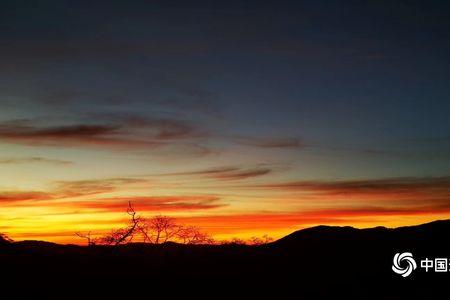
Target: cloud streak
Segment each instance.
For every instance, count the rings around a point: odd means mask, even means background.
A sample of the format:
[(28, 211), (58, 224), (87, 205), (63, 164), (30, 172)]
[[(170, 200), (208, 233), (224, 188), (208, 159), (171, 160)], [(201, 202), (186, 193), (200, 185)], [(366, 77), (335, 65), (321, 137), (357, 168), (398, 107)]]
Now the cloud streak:
[[(51, 207), (51, 208), (76, 210), (78, 213), (91, 211), (100, 212), (122, 212), (126, 209), (128, 202), (132, 202), (135, 208), (141, 212), (183, 212), (201, 210), (206, 210), (222, 208), (229, 205), (221, 202), (219, 197), (211, 195), (166, 196), (137, 196), (115, 197), (104, 197), (96, 198), (95, 196), (111, 191), (113, 189), (105, 188), (98, 188), (89, 190), (65, 191), (62, 193), (48, 193), (35, 191), (19, 192), (21, 191), (0, 193), (0, 203), (5, 206), (11, 205), (17, 207), (23, 206), (28, 207), (33, 205), (36, 207)], [(67, 200), (81, 196), (94, 196), (94, 200)]]
[(133, 196), (123, 197), (101, 198), (94, 201), (85, 201), (73, 203), (68, 203), (69, 206), (79, 209), (92, 209), (110, 212), (123, 212), (127, 206), (128, 202), (132, 202), (136, 210), (144, 212), (175, 212), (180, 211), (182, 212), (194, 210), (205, 210), (219, 208), (227, 206), (226, 204), (220, 202), (220, 198), (215, 196), (200, 195), (198, 196)]
[(445, 195), (450, 195), (450, 177), (408, 177), (404, 178), (394, 178), (380, 179), (358, 180), (334, 181), (297, 181), (274, 183), (269, 183), (258, 185), (254, 185), (249, 187), (256, 188), (295, 191), (312, 191), (329, 195), (338, 195), (354, 193), (359, 194), (399, 194), (416, 192), (421, 193), (431, 192), (442, 193)]
[(53, 159), (41, 157), (23, 157), (19, 158), (6, 158), (0, 159), (0, 164), (18, 164), (39, 163), (46, 164), (59, 165), (68, 165), (73, 164), (73, 162), (65, 160)]
[(265, 175), (269, 174), (272, 170), (272, 169), (265, 167), (246, 168), (234, 167), (219, 167), (217, 168), (213, 168), (201, 170), (185, 172), (173, 173), (165, 174), (163, 175), (178, 176), (190, 176), (194, 175), (221, 180), (241, 180), (248, 179)]
[(30, 202), (39, 202), (41, 206), (43, 201), (64, 199), (98, 195), (117, 191), (121, 187), (137, 184), (147, 183), (148, 181), (144, 179), (130, 178), (109, 178), (107, 179), (90, 180), (70, 181), (59, 181), (53, 183), (53, 188), (49, 191), (4, 191), (0, 192), (0, 202), (4, 205), (19, 205), (20, 202), (25, 202), (24, 205), (34, 205)]
[(53, 199), (53, 195), (50, 193), (35, 191), (2, 191), (4, 192), (0, 192), (0, 201), (3, 205), (8, 204), (13, 204), (18, 202), (29, 201), (37, 201)]
[(233, 137), (232, 139), (236, 144), (241, 145), (262, 148), (301, 148), (306, 146), (299, 138), (287, 137), (268, 137), (264, 138), (260, 137), (261, 138), (255, 137)]
[(56, 198), (72, 198), (102, 194), (109, 193), (116, 191), (121, 187), (127, 186), (135, 184), (141, 184), (149, 182), (145, 179), (131, 178), (110, 178), (108, 179), (91, 180), (69, 181), (65, 181), (55, 182), (55, 189), (52, 191)]
[(102, 117), (96, 116), (103, 122), (88, 124), (90, 123), (48, 126), (44, 126), (34, 123), (30, 120), (14, 120), (7, 122), (0, 123), (0, 141), (15, 144), (22, 144), (32, 146), (60, 146), (85, 147), (122, 148), (127, 149), (152, 148), (184, 142), (189, 142), (201, 136), (196, 127), (186, 121), (164, 118), (142, 118), (130, 116), (118, 118)]
[(365, 180), (335, 181), (299, 181), (261, 184), (244, 187), (246, 189), (262, 189), (272, 193), (288, 193), (292, 202), (303, 203), (315, 203), (312, 201), (320, 201), (324, 205), (328, 204), (338, 207), (349, 206), (358, 207), (377, 206), (383, 208), (378, 212), (383, 212), (385, 208), (393, 214), (396, 212), (400, 213), (409, 211), (413, 208), (417, 208), (416, 214), (422, 211), (426, 213), (431, 211), (447, 213), (450, 206), (450, 177), (410, 177), (408, 178), (396, 178)]

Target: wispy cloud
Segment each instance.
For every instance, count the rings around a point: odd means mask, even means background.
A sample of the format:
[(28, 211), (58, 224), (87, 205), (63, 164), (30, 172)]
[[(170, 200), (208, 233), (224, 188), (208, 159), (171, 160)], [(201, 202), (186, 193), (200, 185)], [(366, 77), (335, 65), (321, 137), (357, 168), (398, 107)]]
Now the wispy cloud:
[(62, 126), (42, 127), (24, 122), (9, 122), (0, 124), (0, 139), (4, 142), (19, 144), (24, 144), (34, 146), (103, 146), (112, 146), (116, 145), (123, 146), (132, 141), (128, 139), (118, 137), (120, 127), (113, 125), (68, 125)]
[(436, 205), (430, 204), (419, 204), (418, 205), (392, 206), (365, 206), (345, 208), (315, 210), (301, 213), (306, 216), (325, 217), (368, 217), (390, 216), (421, 215), (450, 213), (450, 204), (440, 204)]
[[(49, 193), (33, 191), (0, 192), (0, 203), (5, 206), (12, 205), (18, 207), (25, 206), (48, 207), (62, 209), (68, 209), (74, 211), (117, 212), (122, 212), (126, 209), (128, 202), (132, 202), (135, 208), (141, 212), (182, 212), (198, 210), (207, 210), (225, 207), (229, 205), (221, 202), (219, 197), (212, 195), (160, 196), (141, 196), (107, 197), (98, 197), (99, 195), (113, 190), (113, 188), (107, 187), (97, 187), (93, 188), (90, 186), (74, 191), (71, 188), (60, 192)], [(91, 200), (66, 200), (66, 198), (75, 198), (81, 196), (92, 196)]]
[(242, 145), (263, 148), (300, 148), (305, 146), (303, 142), (299, 138), (289, 137), (232, 137), (231, 140), (238, 144)]
[(98, 195), (117, 191), (120, 187), (127, 186), (134, 184), (140, 184), (148, 182), (147, 180), (134, 178), (108, 178), (106, 179), (73, 181), (62, 181), (54, 182), (52, 190), (46, 191), (0, 191), (0, 201), (4, 205), (10, 204), (13, 205), (18, 205), (19, 202), (26, 202), (27, 205), (34, 205), (29, 203), (30, 202), (63, 199)]
[(170, 212), (179, 211), (202, 210), (213, 209), (228, 206), (224, 203), (221, 203), (219, 197), (206, 195), (190, 195), (188, 196), (134, 196), (122, 197), (100, 198), (93, 201), (85, 201), (73, 203), (68, 203), (68, 205), (78, 208), (100, 210), (110, 212), (122, 212), (129, 202), (132, 202), (136, 210), (144, 212)]
[(360, 148), (362, 147), (332, 145), (324, 144), (317, 141), (307, 140), (297, 137), (267, 137), (234, 136), (230, 137), (225, 137), (238, 145), (264, 149), (278, 149), (280, 150), (285, 149), (302, 150), (307, 149), (312, 150), (316, 153), (325, 153), (329, 155), (332, 153), (345, 153), (369, 156), (381, 156), (404, 157), (408, 157), (408, 153), (405, 153), (397, 151), (374, 148)]
[(255, 167), (251, 168), (231, 167), (219, 167), (217, 168), (212, 168), (192, 171), (173, 173), (164, 174), (164, 175), (177, 176), (186, 176), (197, 175), (205, 177), (210, 178), (221, 180), (241, 180), (256, 177), (262, 176), (270, 173), (273, 169), (266, 167)]
[(134, 116), (126, 116), (114, 119), (103, 116), (103, 118), (97, 118), (97, 123), (90, 122), (86, 122), (82, 124), (67, 124), (51, 126), (43, 126), (29, 120), (14, 120), (7, 122), (0, 123), (0, 141), (16, 144), (23, 144), (33, 146), (53, 146), (100, 147), (117, 149), (122, 148), (128, 149), (133, 148), (142, 148), (146, 149), (183, 142), (188, 142), (192, 144), (192, 139), (197, 138), (201, 135), (195, 126), (185, 121), (165, 118), (145, 118)]
[(108, 194), (118, 191), (123, 188), (129, 188), (137, 185), (141, 186), (148, 183), (148, 179), (136, 178), (125, 178), (111, 178), (90, 180), (68, 181), (58, 181), (53, 183), (53, 188), (48, 191), (6, 191), (0, 192), (0, 202), (5, 206), (14, 206), (18, 207), (23, 206), (30, 207), (34, 206), (76, 210), (91, 210), (109, 212), (119, 212), (124, 211), (128, 202), (132, 202), (139, 211), (148, 211), (154, 212), (159, 211), (168, 212), (213, 209), (223, 207), (229, 204), (223, 203), (220, 198), (214, 195), (189, 195), (167, 196), (109, 196)]
[(3, 204), (8, 204), (25, 201), (33, 201), (48, 200), (53, 198), (53, 194), (44, 192), (36, 191), (4, 191), (0, 192), (0, 202)]
[(270, 173), (272, 170), (268, 168), (256, 168), (254, 169), (250, 169), (240, 170), (229, 172), (224, 172), (216, 175), (215, 178), (217, 178), (223, 180), (239, 180), (251, 178), (265, 175)]
[(425, 212), (430, 211), (446, 211), (450, 205), (450, 177), (410, 177), (408, 178), (395, 178), (364, 180), (318, 181), (299, 181), (259, 184), (255, 185), (243, 186), (243, 188), (256, 189), (263, 189), (274, 193), (281, 192), (291, 194), (292, 198), (305, 203), (309, 201), (321, 201), (322, 204), (331, 203), (336, 206), (343, 206), (352, 205), (355, 207), (371, 205), (376, 206), (407, 210), (416, 208)]
[(366, 193), (374, 194), (381, 193), (387, 193), (434, 192), (450, 193), (450, 177), (408, 177), (404, 178), (393, 178), (379, 179), (357, 180), (325, 181), (296, 181), (273, 183), (269, 183), (250, 186), (254, 188), (280, 189), (285, 190), (299, 190), (312, 191), (330, 194)]
[(38, 163), (49, 164), (58, 165), (68, 165), (73, 164), (73, 162), (65, 160), (53, 159), (41, 157), (16, 157), (12, 158), (4, 158), (0, 159), (0, 164), (17, 164)]
[(134, 184), (145, 183), (148, 181), (144, 179), (132, 178), (109, 178), (107, 179), (90, 180), (70, 181), (60, 181), (54, 183), (55, 187), (53, 192), (57, 197), (62, 198), (70, 198), (93, 195), (108, 193), (113, 192), (124, 186)]

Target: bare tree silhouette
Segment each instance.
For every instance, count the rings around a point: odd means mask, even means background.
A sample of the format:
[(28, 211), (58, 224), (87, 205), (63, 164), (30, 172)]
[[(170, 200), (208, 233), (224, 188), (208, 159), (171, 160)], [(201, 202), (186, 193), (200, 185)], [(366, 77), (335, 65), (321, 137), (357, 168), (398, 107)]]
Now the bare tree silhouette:
[(112, 230), (111, 233), (105, 236), (97, 238), (93, 238), (90, 231), (86, 234), (79, 232), (75, 233), (76, 236), (86, 239), (89, 246), (92, 246), (97, 244), (112, 245), (117, 245), (124, 244), (128, 243), (132, 241), (136, 233), (141, 226), (143, 219), (139, 216), (138, 216), (130, 201), (128, 204), (127, 213), (131, 218), (129, 222), (131, 223), (127, 227)]
[(227, 244), (240, 245), (245, 245), (246, 243), (246, 241), (242, 239), (238, 238), (234, 237), (236, 238), (232, 238), (231, 241), (227, 241), (223, 242), (223, 244)]
[[(170, 217), (160, 215), (149, 219), (145, 222), (147, 230), (146, 238), (150, 238), (150, 241), (156, 244), (164, 243), (173, 240), (181, 230), (182, 226), (176, 224), (175, 219)], [(151, 231), (151, 235), (147, 234)]]
[(104, 244), (111, 245), (116, 245), (124, 244), (128, 243), (132, 241), (139, 226), (142, 220), (139, 216), (136, 216), (136, 213), (130, 201), (128, 204), (127, 213), (131, 217), (130, 221), (130, 225), (124, 228), (113, 230), (110, 234), (100, 238), (100, 242)]
[(96, 239), (91, 237), (91, 231), (89, 231), (89, 232), (85, 234), (81, 232), (76, 232), (75, 235), (81, 238), (83, 238), (87, 240), (88, 247), (89, 246), (94, 246), (96, 243)]
[(230, 240), (225, 240), (220, 242), (220, 244), (237, 245), (248, 245), (255, 246), (267, 244), (273, 241), (274, 239), (266, 234), (261, 237), (252, 237), (248, 239), (234, 238)]
[(177, 237), (180, 242), (184, 244), (212, 244), (214, 243), (214, 239), (210, 236), (208, 234), (201, 232), (197, 227), (191, 226), (187, 226), (189, 227), (181, 227), (177, 234)]
[[(131, 217), (128, 226), (112, 230), (108, 235), (96, 238), (92, 237), (91, 231), (86, 233), (76, 232), (75, 235), (87, 241), (88, 246), (101, 245), (111, 245), (115, 246), (132, 242), (136, 236), (145, 243), (160, 244), (168, 242), (176, 242), (186, 244), (215, 244), (214, 239), (206, 233), (201, 232), (199, 228), (192, 226), (186, 226), (178, 224), (175, 219), (167, 216), (159, 215), (148, 219), (138, 216), (131, 202), (128, 203), (127, 214)], [(239, 243), (246, 243), (244, 241), (239, 240)], [(233, 243), (238, 243), (236, 239)]]
[(261, 237), (251, 237), (247, 244), (252, 245), (262, 245), (267, 244), (273, 241), (273, 238), (272, 238), (266, 234)]

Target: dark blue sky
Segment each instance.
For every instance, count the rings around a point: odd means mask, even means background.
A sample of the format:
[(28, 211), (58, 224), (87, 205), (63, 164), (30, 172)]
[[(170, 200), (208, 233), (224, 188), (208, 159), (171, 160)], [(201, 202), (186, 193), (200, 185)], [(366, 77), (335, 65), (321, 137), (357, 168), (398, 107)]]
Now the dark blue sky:
[(121, 124), (123, 117), (180, 120), (191, 123), (211, 138), (199, 142), (201, 146), (219, 151), (225, 146), (233, 148), (237, 139), (269, 139), (296, 140), (301, 146), (296, 153), (290, 153), (290, 162), (295, 161), (306, 152), (321, 153), (330, 161), (339, 161), (346, 165), (352, 160), (371, 161), (378, 169), (383, 163), (388, 171), (396, 165), (399, 175), (443, 175), (449, 171), (450, 125), (448, 118), (450, 111), (450, 26), (449, 5), (444, 1), (346, 1), (344, 6), (342, 1), (209, 1), (27, 1), (5, 1), (0, 6), (0, 89), (2, 105), (1, 121), (8, 122), (24, 119), (31, 128), (86, 125)]

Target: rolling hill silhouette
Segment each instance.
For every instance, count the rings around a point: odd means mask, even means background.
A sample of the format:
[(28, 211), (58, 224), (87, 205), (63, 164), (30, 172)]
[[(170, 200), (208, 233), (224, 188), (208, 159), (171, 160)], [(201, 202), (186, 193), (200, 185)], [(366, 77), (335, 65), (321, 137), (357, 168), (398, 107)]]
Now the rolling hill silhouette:
[[(138, 289), (150, 284), (161, 286), (171, 284), (215, 286), (232, 290), (243, 287), (255, 291), (274, 290), (300, 293), (313, 292), (317, 296), (343, 295), (347, 297), (389, 299), (409, 298), (418, 296), (429, 297), (430, 293), (443, 293), (450, 278), (450, 272), (444, 273), (426, 272), (420, 265), (419, 258), (450, 258), (450, 245), (447, 241), (450, 231), (450, 219), (421, 225), (391, 229), (380, 227), (365, 229), (346, 227), (319, 226), (297, 231), (281, 239), (269, 244), (258, 246), (234, 245), (184, 245), (173, 243), (158, 245), (136, 243), (118, 246), (91, 246), (61, 245), (36, 241), (10, 242), (0, 241), (0, 259), (1, 271), (9, 285), (24, 284), (41, 288), (55, 286), (70, 286), (74, 284), (109, 285), (131, 285)], [(391, 269), (393, 257), (397, 252), (411, 252), (417, 260), (418, 267), (407, 279), (395, 273)]]

